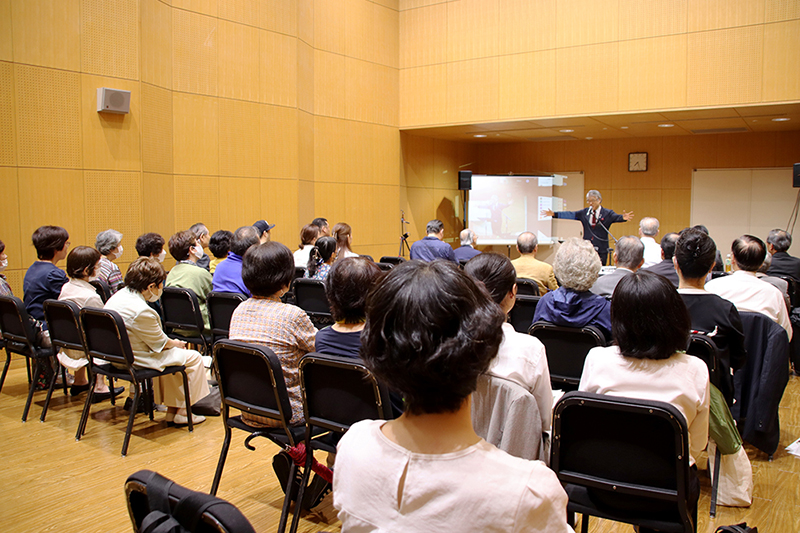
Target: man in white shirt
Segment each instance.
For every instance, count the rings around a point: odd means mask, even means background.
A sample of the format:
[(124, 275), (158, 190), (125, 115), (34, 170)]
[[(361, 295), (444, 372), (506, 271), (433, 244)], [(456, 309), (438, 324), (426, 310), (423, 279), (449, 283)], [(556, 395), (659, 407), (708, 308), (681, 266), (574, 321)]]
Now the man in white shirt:
[(756, 272), (763, 262), (766, 254), (766, 248), (764, 242), (752, 235), (743, 235), (735, 240), (732, 247), (732, 262), (733, 274), (712, 280), (705, 285), (706, 290), (730, 301), (734, 304), (739, 312), (758, 312), (766, 315), (785, 329), (790, 341), (792, 337), (792, 329), (787, 309), (781, 292), (770, 284), (756, 277)]
[(661, 246), (656, 240), (659, 230), (659, 220), (653, 217), (646, 217), (640, 220), (639, 232), (640, 238), (644, 246), (644, 263), (642, 268), (646, 268), (661, 262), (662, 258), (661, 253)]

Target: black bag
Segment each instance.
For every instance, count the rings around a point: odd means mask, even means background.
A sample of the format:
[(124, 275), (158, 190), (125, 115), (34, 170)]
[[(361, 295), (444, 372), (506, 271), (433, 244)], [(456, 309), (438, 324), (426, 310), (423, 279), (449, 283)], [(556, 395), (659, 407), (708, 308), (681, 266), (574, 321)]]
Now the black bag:
[(714, 533), (758, 533), (757, 527), (748, 527), (746, 523), (741, 523), (741, 524), (725, 526), (720, 526)]

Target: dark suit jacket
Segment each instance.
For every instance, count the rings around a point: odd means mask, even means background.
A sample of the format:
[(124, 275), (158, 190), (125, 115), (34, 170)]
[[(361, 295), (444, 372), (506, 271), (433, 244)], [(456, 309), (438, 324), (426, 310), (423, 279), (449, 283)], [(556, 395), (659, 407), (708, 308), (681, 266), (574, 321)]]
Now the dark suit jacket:
[(609, 237), (607, 229), (614, 223), (624, 222), (625, 221), (623, 216), (601, 206), (599, 221), (603, 226), (598, 223), (593, 229), (590, 222), (589, 207), (578, 211), (563, 211), (554, 213), (554, 218), (578, 220), (583, 224), (583, 238), (590, 241), (592, 244), (600, 253), (607, 252), (609, 248)]
[(673, 263), (671, 259), (665, 259), (657, 264), (643, 269), (660, 275), (668, 279), (677, 288), (679, 284), (679, 279)]
[(785, 252), (776, 252), (772, 257), (772, 263), (766, 274), (773, 276), (787, 276), (791, 277), (797, 281), (800, 281), (800, 259), (794, 257)]

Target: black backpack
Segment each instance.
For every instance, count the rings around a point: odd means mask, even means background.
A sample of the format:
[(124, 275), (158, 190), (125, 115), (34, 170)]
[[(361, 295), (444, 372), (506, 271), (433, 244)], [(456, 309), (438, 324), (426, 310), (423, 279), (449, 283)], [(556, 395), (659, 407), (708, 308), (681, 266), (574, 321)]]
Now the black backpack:
[(758, 533), (757, 527), (748, 527), (746, 523), (741, 523), (741, 524), (725, 526), (720, 526), (714, 533)]

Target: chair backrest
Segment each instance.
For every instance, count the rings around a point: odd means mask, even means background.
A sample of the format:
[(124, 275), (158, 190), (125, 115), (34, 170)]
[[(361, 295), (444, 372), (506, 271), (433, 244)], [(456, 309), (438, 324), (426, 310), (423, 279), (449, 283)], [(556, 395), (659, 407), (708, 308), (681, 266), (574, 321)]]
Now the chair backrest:
[(313, 352), (305, 355), (301, 360), (299, 368), (306, 423), (316, 426), (343, 433), (353, 424), (363, 419), (387, 419), (393, 417), (388, 391), (385, 386), (381, 385), (360, 359), (335, 356)]
[(76, 350), (81, 352), (85, 351), (85, 347), (79, 319), (80, 308), (75, 302), (69, 301), (62, 301), (49, 299), (44, 302), (44, 315), (48, 325), (48, 329), (52, 346), (55, 351), (59, 348)]
[(699, 358), (705, 362), (709, 372), (709, 382), (722, 391), (721, 381), (720, 364), (720, 351), (712, 338), (704, 334), (692, 333), (689, 340), (689, 345), (687, 349), (687, 353)]
[[(151, 508), (150, 499), (157, 494), (164, 494), (171, 515), (178, 517), (177, 511), (181, 512), (181, 521), (183, 526), (194, 533), (255, 533), (252, 526), (243, 514), (234, 506), (228, 502), (205, 493), (196, 492), (174, 483), (148, 470), (142, 470), (128, 476), (125, 485), (126, 502), (134, 531), (140, 531), (143, 521), (151, 511), (160, 510)], [(191, 507), (188, 513), (186, 507), (180, 511), (176, 508), (182, 499)], [(191, 519), (195, 519), (195, 526), (191, 527), (188, 523)], [(197, 517), (195, 513), (202, 508), (202, 514)], [(189, 514), (188, 518), (182, 518), (184, 514)], [(149, 495), (148, 490), (154, 491)]]
[(791, 306), (792, 308), (800, 306), (800, 284), (793, 278), (789, 276), (777, 276), (781, 279), (787, 282), (788, 286), (788, 293), (790, 300)]
[(95, 279), (88, 282), (93, 286), (103, 302), (104, 304), (111, 297), (111, 293), (110, 288), (106, 281), (99, 279)]
[(204, 329), (204, 323), (198, 299), (193, 290), (187, 288), (169, 287), (165, 287), (161, 299), (160, 298), (164, 315), (164, 325), (168, 330), (175, 329), (192, 330), (198, 332), (198, 335), (202, 333)]
[(35, 336), (33, 327), (29, 316), (21, 299), (15, 296), (0, 296), (0, 330), (7, 345), (12, 351), (32, 356), (35, 352)]
[(531, 279), (525, 278), (517, 278), (516, 282), (517, 286), (517, 294), (520, 295), (539, 296), (540, 294), (539, 287), (537, 282)]
[(295, 266), (295, 270), (294, 279), (301, 278), (303, 278), (307, 269), (306, 268), (306, 267), (299, 266)]
[(590, 326), (580, 328), (559, 326), (546, 322), (540, 321), (533, 324), (528, 332), (539, 339), (545, 346), (552, 385), (556, 387), (574, 389), (579, 384), (586, 356), (592, 348), (607, 345), (603, 334), (596, 327)]
[(296, 301), (296, 305), (305, 311), (310, 315), (317, 316), (331, 316), (329, 304), (326, 295), (323, 282), (319, 280), (305, 279), (296, 279), (293, 284), (295, 297)]
[(395, 265), (396, 264), (385, 262), (377, 262), (376, 265), (383, 271), (388, 271), (392, 269)]
[(207, 302), (211, 331), (215, 341), (219, 339), (228, 337), (231, 318), (233, 313), (240, 303), (246, 300), (247, 296), (240, 293), (218, 292), (212, 292), (208, 294)]
[(682, 524), (684, 531), (695, 531), (688, 505), (689, 485), (689, 461), (688, 432), (685, 419), (678, 409), (668, 403), (581, 392), (569, 392), (555, 405), (550, 467), (554, 470), (561, 482), (588, 488), (593, 501), (603, 502), (602, 511), (613, 515), (615, 507), (623, 512), (638, 508), (647, 509), (648, 516)]
[(80, 309), (80, 321), (86, 348), (86, 352), (93, 364), (99, 364), (98, 359), (126, 368), (130, 368), (134, 361), (133, 353), (127, 331), (122, 317), (115, 311), (107, 309), (87, 308)]
[(282, 423), (290, 442), (294, 445), (294, 439), (287, 426), (293, 415), (280, 361), (275, 353), (267, 346), (223, 339), (216, 342), (214, 346), (214, 366), (218, 380), (223, 409), (223, 416), (227, 421), (230, 407), (255, 415), (270, 418)]
[(402, 257), (396, 256), (383, 256), (379, 259), (381, 263), (389, 263), (395, 265), (395, 266), (401, 264), (401, 263), (406, 261), (406, 259)]
[(541, 297), (539, 296), (527, 296), (518, 294), (516, 298), (514, 306), (509, 313), (509, 321), (517, 332), (523, 333), (527, 333), (532, 325), (536, 307)]

